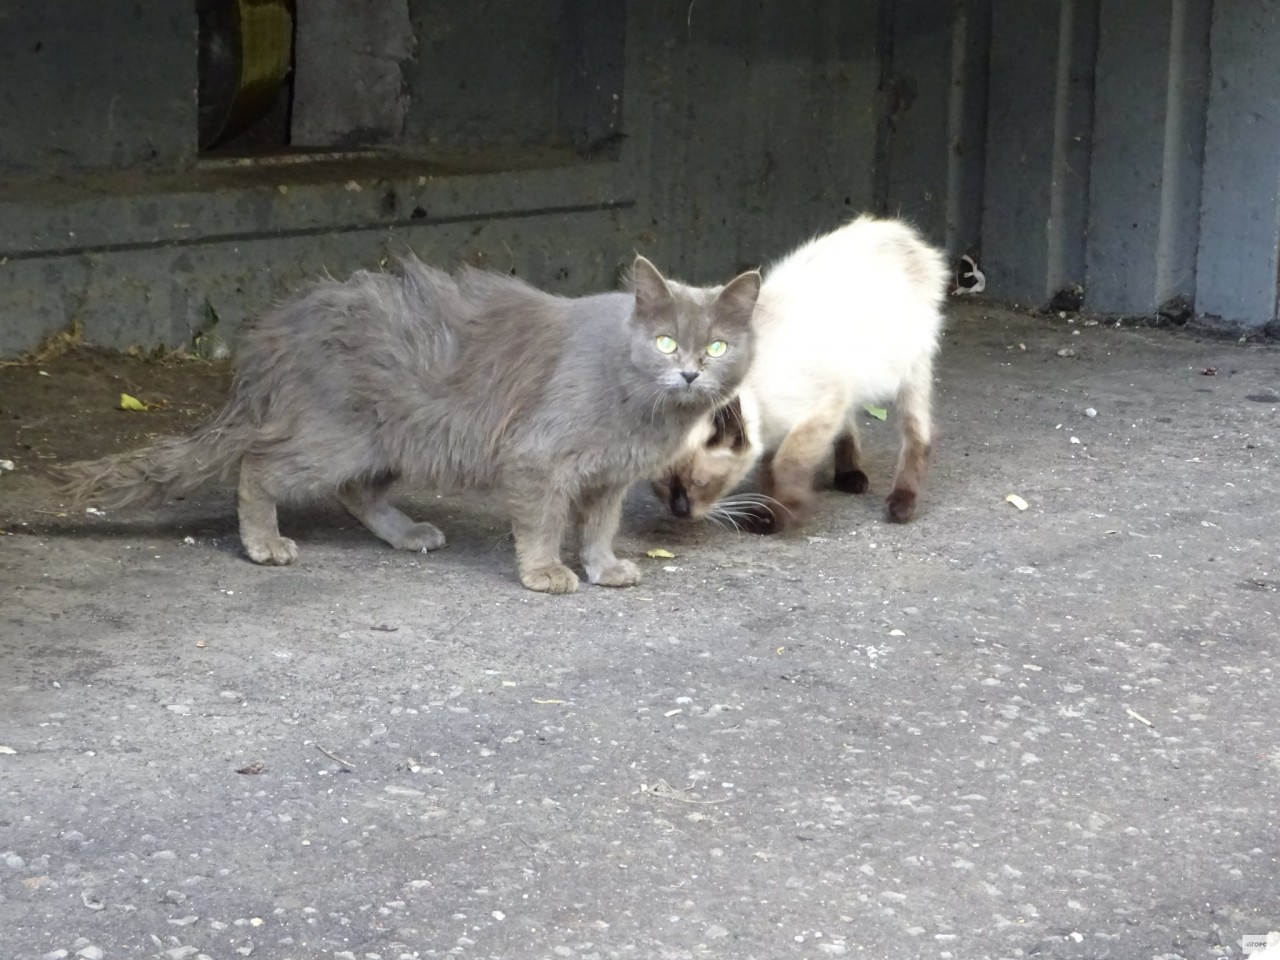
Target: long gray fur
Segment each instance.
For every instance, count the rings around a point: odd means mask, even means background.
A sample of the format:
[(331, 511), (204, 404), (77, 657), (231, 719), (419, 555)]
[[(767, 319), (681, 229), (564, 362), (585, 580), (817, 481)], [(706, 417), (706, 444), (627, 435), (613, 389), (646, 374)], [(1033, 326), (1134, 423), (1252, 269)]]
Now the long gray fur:
[[(244, 338), (228, 404), (209, 425), (189, 438), (167, 439), (145, 449), (61, 468), (66, 491), (78, 499), (96, 498), (114, 506), (181, 495), (240, 471), (240, 530), (247, 554), (257, 562), (284, 564), (296, 559), (296, 546), (277, 532), (275, 504), (336, 496), (377, 535), (406, 550), (442, 547), (444, 536), (430, 524), (412, 522), (386, 500), (391, 484), (497, 490), (510, 507), (522, 582), (532, 589), (570, 593), (578, 579), (560, 560), (561, 539), (576, 512), (582, 537), (581, 557), (590, 581), (620, 586), (638, 582), (638, 570), (611, 552), (622, 498), (630, 484), (652, 475), (670, 460), (696, 420), (731, 396), (751, 363), (751, 318), (761, 279), (752, 271), (724, 287), (696, 288), (666, 280), (646, 259), (637, 258), (629, 291), (572, 299), (549, 295), (513, 277), (466, 268), (450, 275), (410, 256), (395, 274), (357, 272), (347, 282), (323, 281), (249, 328)], [(653, 345), (657, 335), (672, 336), (681, 346), (668, 356)], [(717, 338), (731, 344), (724, 356), (712, 360), (704, 346)]]

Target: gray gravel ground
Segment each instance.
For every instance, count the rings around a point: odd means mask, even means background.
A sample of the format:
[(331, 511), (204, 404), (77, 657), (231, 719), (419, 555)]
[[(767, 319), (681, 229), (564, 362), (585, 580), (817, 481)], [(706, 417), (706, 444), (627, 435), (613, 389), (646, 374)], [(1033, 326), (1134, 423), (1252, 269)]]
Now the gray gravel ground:
[[(547, 598), (520, 589), (502, 518), (483, 500), (416, 498), (451, 537), (450, 548), (429, 556), (395, 554), (332, 508), (284, 516), (303, 553), (295, 569), (260, 569), (239, 558), (228, 491), (159, 512), (59, 518), (35, 510), (58, 506), (38, 477), (0, 476), (0, 522), (15, 535), (0, 537), (0, 799), (0, 956), (7, 958), (684, 958), (1208, 958), (1241, 956), (1240, 938), (1280, 928), (1280, 705), (1277, 670), (1280, 354), (1275, 348), (1043, 319), (967, 304), (952, 321), (939, 374), (940, 435), (922, 517), (904, 528), (879, 519), (896, 446), (892, 425), (866, 421), (874, 498), (828, 492), (810, 529), (776, 540), (668, 521), (638, 490), (627, 512), (621, 551), (647, 566), (642, 587)], [(643, 551), (660, 545), (677, 557), (649, 560)]]

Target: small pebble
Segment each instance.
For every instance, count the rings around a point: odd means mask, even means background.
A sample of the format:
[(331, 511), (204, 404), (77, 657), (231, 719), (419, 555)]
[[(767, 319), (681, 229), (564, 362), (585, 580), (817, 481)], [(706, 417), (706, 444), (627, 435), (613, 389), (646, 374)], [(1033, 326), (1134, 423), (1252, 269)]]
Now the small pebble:
[(94, 945), (89, 945), (77, 951), (76, 956), (89, 960), (103, 960), (104, 954), (101, 948)]
[(1097, 415), (1097, 409), (1090, 407), (1085, 409), (1084, 414), (1087, 418), (1095, 418)]
[(413, 788), (392, 784), (384, 787), (384, 792), (393, 796), (410, 797), (419, 797), (424, 796), (424, 792)]
[(4, 854), (4, 861), (6, 866), (14, 870), (22, 870), (25, 866), (25, 859), (12, 852), (8, 852)]

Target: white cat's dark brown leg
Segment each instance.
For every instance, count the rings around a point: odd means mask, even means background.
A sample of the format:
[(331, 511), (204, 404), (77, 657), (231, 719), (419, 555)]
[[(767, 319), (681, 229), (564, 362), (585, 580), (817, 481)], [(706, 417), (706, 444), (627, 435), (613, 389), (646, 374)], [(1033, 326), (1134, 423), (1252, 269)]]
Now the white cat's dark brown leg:
[(603, 586), (624, 587), (639, 584), (641, 577), (639, 568), (631, 561), (618, 559), (613, 553), (613, 541), (619, 525), (622, 504), (627, 487), (592, 491), (581, 497), (578, 504), (581, 540), (580, 555), (589, 582)]
[(834, 488), (840, 491), (855, 494), (863, 494), (869, 487), (869, 478), (861, 468), (859, 458), (859, 441), (856, 424), (850, 415), (843, 430), (836, 438), (834, 448)]
[(901, 448), (892, 491), (886, 501), (886, 516), (892, 522), (905, 523), (914, 516), (929, 464), (932, 442), (932, 421), (931, 408), (932, 386), (932, 362), (928, 361), (919, 366), (899, 392), (897, 410), (901, 435)]
[(557, 489), (550, 478), (544, 475), (527, 473), (516, 484), (508, 483), (507, 490), (520, 578), (524, 586), (534, 591), (558, 594), (572, 593), (578, 588), (578, 576), (561, 561), (561, 548), (570, 513), (570, 499)]
[(242, 544), (249, 558), (256, 563), (268, 565), (289, 565), (297, 559), (298, 551), (294, 541), (279, 534), (276, 501), (264, 485), (265, 471), (259, 458), (246, 456), (241, 460), (238, 493), (238, 508), (239, 528)]
[(397, 549), (415, 551), (433, 551), (446, 545), (446, 538), (438, 528), (428, 522), (415, 522), (389, 502), (388, 497), (394, 478), (388, 477), (369, 482), (345, 484), (338, 492), (338, 499), (350, 513), (378, 537)]
[(841, 425), (838, 419), (818, 417), (803, 422), (788, 433), (774, 455), (765, 462), (762, 471), (762, 492), (773, 500), (771, 522), (755, 526), (757, 532), (776, 532), (802, 525), (811, 515), (816, 497), (814, 483), (816, 471), (826, 456)]

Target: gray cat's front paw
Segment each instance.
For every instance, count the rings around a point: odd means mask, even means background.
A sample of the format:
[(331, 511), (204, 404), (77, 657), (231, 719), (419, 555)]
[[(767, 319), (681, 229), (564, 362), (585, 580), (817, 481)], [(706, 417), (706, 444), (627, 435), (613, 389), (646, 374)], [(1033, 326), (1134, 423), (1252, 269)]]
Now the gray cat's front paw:
[(298, 555), (296, 543), (291, 539), (280, 536), (251, 539), (244, 542), (245, 551), (252, 561), (259, 564), (285, 566), (295, 562)]
[(562, 564), (553, 564), (528, 570), (521, 570), (520, 579), (524, 586), (533, 591), (555, 594), (566, 594), (575, 592), (580, 581), (574, 572)]
[(426, 552), (437, 550), (447, 545), (445, 535), (435, 526), (426, 522), (413, 523), (393, 544), (395, 548), (403, 550)]
[(595, 575), (589, 575), (590, 582), (607, 587), (625, 587), (637, 585), (641, 580), (641, 573), (639, 567), (634, 563), (628, 560), (617, 560)]

